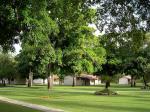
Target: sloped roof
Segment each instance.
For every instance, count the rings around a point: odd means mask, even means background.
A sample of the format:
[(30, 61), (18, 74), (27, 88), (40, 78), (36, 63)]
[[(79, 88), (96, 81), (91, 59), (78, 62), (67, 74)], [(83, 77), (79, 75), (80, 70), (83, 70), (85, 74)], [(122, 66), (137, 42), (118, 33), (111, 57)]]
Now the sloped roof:
[(97, 80), (98, 78), (98, 77), (93, 75), (81, 74), (82, 75), (78, 77), (83, 78), (91, 80)]
[(122, 78), (131, 79), (131, 76), (129, 75), (127, 76), (120, 77)]
[(59, 79), (58, 75), (53, 75), (53, 79), (55, 80)]

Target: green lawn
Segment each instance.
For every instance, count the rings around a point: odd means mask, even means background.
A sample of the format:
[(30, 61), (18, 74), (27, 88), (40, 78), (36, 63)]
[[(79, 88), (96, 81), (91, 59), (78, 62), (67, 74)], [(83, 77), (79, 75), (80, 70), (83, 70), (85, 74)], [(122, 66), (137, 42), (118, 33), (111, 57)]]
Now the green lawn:
[(0, 101), (0, 112), (42, 112), (40, 111), (39, 111), (28, 108), (21, 106), (8, 103)]
[(140, 87), (134, 88), (133, 88), (126, 86), (122, 86), (112, 85), (114, 86), (110, 88), (116, 91), (120, 94), (117, 96), (95, 96), (93, 93), (97, 90), (99, 90), (103, 88), (102, 86), (82, 86), (78, 87), (64, 86), (56, 86), (49, 92), (47, 91), (47, 87), (45, 86), (35, 86), (31, 88), (27, 88), (26, 86), (22, 86), (18, 85), (18, 86), (2, 88), (0, 88), (0, 95), (6, 97), (33, 103), (43, 105), (50, 107), (61, 109), (65, 110), (65, 112), (150, 112), (150, 91), (145, 91), (140, 89)]

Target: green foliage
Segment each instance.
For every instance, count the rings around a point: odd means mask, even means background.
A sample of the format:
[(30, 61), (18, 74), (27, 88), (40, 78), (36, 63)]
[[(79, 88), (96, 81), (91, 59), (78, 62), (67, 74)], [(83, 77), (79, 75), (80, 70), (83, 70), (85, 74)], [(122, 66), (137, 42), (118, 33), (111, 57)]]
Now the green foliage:
[(26, 8), (23, 12), (25, 14), (25, 18), (23, 22), (26, 26), (27, 26), (28, 30), (24, 30), (23, 33), (22, 38), (23, 36), (22, 43), (22, 49), (19, 60), (21, 66), (18, 66), (22, 69), (19, 69), (25, 71), (28, 69), (27, 73), (28, 72), (29, 73), (30, 68), (34, 74), (39, 75), (45, 75), (47, 70), (48, 64), (52, 62), (55, 62), (56, 58), (55, 51), (53, 47), (49, 41), (49, 36), (51, 33), (55, 33), (58, 32), (57, 27), (57, 26), (53, 20), (49, 17), (49, 14), (47, 10), (47, 2), (48, 1), (44, 0), (38, 2), (34, 0), (30, 1), (32, 2), (29, 2)]
[(150, 82), (150, 74), (149, 76), (150, 72), (150, 65), (149, 62), (145, 68), (145, 72), (144, 75), (147, 83)]
[(97, 22), (96, 24), (99, 30), (104, 31), (108, 33), (115, 32), (123, 32), (130, 31), (134, 29), (138, 29), (142, 31), (149, 31), (150, 29), (150, 15), (149, 17), (150, 7), (149, 8), (150, 1), (148, 0), (127, 0), (88, 0), (89, 4), (89, 5), (96, 6), (97, 8)]
[(108, 89), (103, 89), (105, 90), (97, 91), (93, 94), (98, 95), (117, 95), (117, 93)]
[(16, 65), (16, 63), (12, 56), (8, 54), (0, 54), (0, 79), (9, 79), (10, 80), (15, 78), (17, 74)]
[[(49, 7), (48, 7), (50, 11), (50, 15), (56, 22), (58, 24), (59, 32), (57, 35), (53, 34), (50, 35), (50, 39), (52, 44), (54, 48), (59, 49), (61, 49), (62, 53), (62, 64), (59, 68), (60, 73), (65, 74), (78, 74), (82, 72), (85, 72), (92, 73), (96, 70), (95, 68), (101, 67), (101, 64), (105, 62), (104, 55), (105, 57), (105, 50), (100, 46), (97, 36), (96, 38), (93, 34), (94, 31), (93, 28), (88, 27), (89, 23), (93, 23), (95, 19), (95, 10), (86, 6), (86, 4), (84, 0), (77, 1), (71, 0), (65, 1), (67, 0), (60, 0), (56, 1), (50, 1)], [(54, 63), (55, 67), (56, 66), (55, 64), (57, 63)]]
[[(149, 23), (149, 5), (146, 5), (150, 3), (149, 0), (145, 0), (144, 2), (140, 0), (135, 1), (133, 0), (128, 1), (126, 0), (108, 0), (110, 1), (104, 0), (88, 0), (88, 5), (96, 6), (97, 12), (96, 24), (97, 28), (101, 31), (104, 31), (106, 34), (101, 38), (102, 42), (103, 45), (106, 50), (107, 54), (107, 62), (103, 68), (107, 68), (103, 70), (106, 74), (107, 69), (111, 69), (109, 74), (113, 74), (117, 72), (114, 72), (119, 70), (117, 68), (123, 69), (122, 70), (118, 72), (122, 72), (124, 67), (125, 70), (127, 65), (129, 69), (128, 73), (133, 75), (138, 74), (140, 68), (141, 71), (141, 65), (139, 65), (140, 61), (138, 64), (139, 66), (136, 65), (136, 61), (138, 61), (139, 53), (141, 49), (145, 47), (145, 46), (144, 42), (146, 38), (145, 34), (149, 31), (150, 27)], [(117, 64), (117, 59), (120, 63), (118, 67), (116, 66)]]
[(108, 82), (112, 81), (116, 74), (117, 75), (118, 73), (122, 73), (122, 65), (123, 59), (122, 61), (122, 56), (121, 52), (120, 47), (122, 47), (121, 45), (122, 39), (118, 38), (118, 35), (120, 34), (116, 33), (109, 33), (111, 34), (106, 34), (100, 37), (100, 42), (104, 47), (106, 50), (106, 63), (102, 65), (102, 71), (98, 71), (97, 75), (98, 74), (100, 74), (102, 76), (102, 80), (105, 82), (110, 81)]

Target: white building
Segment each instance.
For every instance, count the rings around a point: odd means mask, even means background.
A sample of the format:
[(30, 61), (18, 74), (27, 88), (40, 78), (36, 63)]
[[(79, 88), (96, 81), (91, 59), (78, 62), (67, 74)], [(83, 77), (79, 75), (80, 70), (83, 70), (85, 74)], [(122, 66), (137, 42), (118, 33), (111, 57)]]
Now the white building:
[[(33, 84), (47, 84), (47, 79), (37, 78), (39, 79), (34, 79), (33, 82)], [(53, 84), (55, 85), (59, 85), (59, 77), (57, 75), (53, 75), (52, 79), (53, 77)]]
[[(87, 75), (83, 74), (80, 76), (76, 77), (76, 81), (75, 79), (76, 83), (76, 85), (79, 86), (84, 85), (82, 86), (87, 85), (85, 86), (93, 85), (97, 85), (101, 84), (101, 81), (99, 77), (91, 75)], [(73, 76), (66, 76), (64, 79), (64, 85), (72, 85), (73, 83)]]
[(129, 84), (131, 81), (131, 76), (124, 76), (119, 79), (119, 84)]

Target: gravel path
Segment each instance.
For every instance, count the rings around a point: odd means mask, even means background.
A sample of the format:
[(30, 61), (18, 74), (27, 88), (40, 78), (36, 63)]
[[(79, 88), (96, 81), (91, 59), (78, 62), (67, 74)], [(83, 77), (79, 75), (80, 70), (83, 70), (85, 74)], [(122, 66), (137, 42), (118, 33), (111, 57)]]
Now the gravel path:
[(5, 97), (1, 97), (0, 95), (0, 100), (3, 101), (14, 104), (19, 105), (30, 108), (38, 110), (45, 112), (65, 112), (62, 110), (58, 109), (48, 108), (48, 107), (35, 104), (25, 102), (11, 99)]

